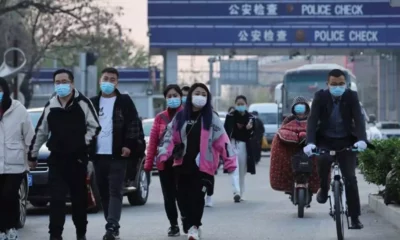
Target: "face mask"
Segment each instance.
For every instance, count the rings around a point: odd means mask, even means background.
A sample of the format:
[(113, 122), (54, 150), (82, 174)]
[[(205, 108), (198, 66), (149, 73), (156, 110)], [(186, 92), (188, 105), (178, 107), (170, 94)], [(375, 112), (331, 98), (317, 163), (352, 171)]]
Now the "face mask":
[(180, 98), (171, 98), (167, 99), (167, 105), (169, 108), (173, 108), (173, 109), (177, 108), (181, 105), (181, 101)]
[(197, 95), (193, 96), (192, 97), (192, 102), (195, 107), (201, 108), (205, 106), (207, 102), (207, 98), (203, 96)]
[(298, 104), (294, 106), (294, 112), (297, 114), (304, 114), (306, 111), (306, 106), (303, 104)]
[(70, 84), (57, 84), (59, 85), (55, 85), (55, 90), (56, 94), (60, 97), (64, 97), (69, 95), (71, 92), (71, 88)]
[(240, 105), (242, 106), (235, 106), (235, 109), (240, 112), (243, 112), (247, 110), (245, 109), (247, 109), (245, 105)]
[(114, 92), (115, 88), (115, 85), (109, 82), (101, 82), (100, 88), (102, 92), (108, 95)]
[(343, 95), (344, 91), (345, 93), (346, 87), (344, 86), (329, 86), (329, 90), (332, 95), (336, 97), (340, 97), (339, 96)]
[(0, 92), (0, 102), (2, 102), (3, 97), (4, 93), (2, 92)]
[(182, 103), (185, 104), (187, 99), (187, 96), (183, 96), (182, 99)]

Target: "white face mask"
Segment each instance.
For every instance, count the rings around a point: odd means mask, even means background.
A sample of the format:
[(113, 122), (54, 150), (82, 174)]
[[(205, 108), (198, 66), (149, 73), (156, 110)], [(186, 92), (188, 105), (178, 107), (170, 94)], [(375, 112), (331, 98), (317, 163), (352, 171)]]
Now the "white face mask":
[(205, 106), (207, 102), (207, 98), (203, 96), (198, 95), (194, 95), (193, 97), (192, 95), (192, 102), (195, 107), (201, 108)]

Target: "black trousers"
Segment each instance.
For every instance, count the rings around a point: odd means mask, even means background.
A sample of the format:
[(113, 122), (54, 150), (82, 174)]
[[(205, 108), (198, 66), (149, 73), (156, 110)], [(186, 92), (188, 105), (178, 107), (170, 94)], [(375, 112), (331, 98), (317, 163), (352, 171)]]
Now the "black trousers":
[(186, 221), (189, 228), (193, 226), (199, 227), (203, 224), (201, 222), (204, 210), (205, 202), (206, 187), (202, 179), (202, 174), (198, 170), (191, 174), (183, 173), (177, 174), (178, 192), (178, 198), (180, 199), (183, 210), (185, 213)]
[(110, 155), (97, 155), (97, 159), (94, 163), (97, 183), (99, 190), (101, 198), (103, 208), (104, 212), (104, 216), (107, 222), (106, 229), (110, 227), (118, 228), (120, 227), (119, 223), (121, 216), (122, 207), (123, 201), (123, 189), (125, 177), (127, 169), (127, 160), (123, 159), (115, 159)]
[(172, 227), (178, 225), (178, 216), (177, 203), (181, 214), (181, 218), (186, 216), (182, 210), (181, 202), (178, 197), (177, 184), (177, 177), (176, 172), (172, 165), (172, 160), (165, 163), (165, 169), (159, 172), (159, 176), (163, 194), (164, 200), (164, 207), (168, 218)]
[[(356, 153), (348, 151), (345, 151), (337, 153), (337, 157), (339, 160), (340, 169), (344, 180), (345, 187), (345, 191), (347, 202), (348, 207), (349, 215), (353, 217), (357, 217), (361, 215), (361, 211), (359, 193), (357, 180), (356, 175)], [(331, 169), (331, 165), (333, 160), (331, 156), (327, 155), (322, 155), (318, 157), (318, 172), (320, 179), (320, 186), (322, 191), (328, 191), (329, 189), (330, 179), (328, 179), (329, 174)], [(353, 142), (350, 138), (345, 138), (343, 139), (326, 139), (322, 140), (318, 147), (321, 148), (336, 150), (340, 150), (344, 148), (352, 146)]]
[(20, 211), (19, 200), (19, 191), (20, 185), (24, 175), (23, 173), (19, 174), (0, 174), (0, 232), (5, 232), (10, 229), (17, 228), (19, 220)]
[(65, 221), (66, 213), (66, 198), (69, 191), (72, 207), (72, 219), (75, 226), (77, 235), (81, 236), (86, 234), (87, 220), (88, 192), (86, 183), (87, 169), (87, 162), (74, 157), (70, 157), (59, 155), (57, 156), (51, 155), (49, 159), (49, 172), (48, 179), (49, 177), (50, 194), (51, 198), (50, 203), (50, 217), (49, 232), (51, 236), (57, 237), (61, 237)]

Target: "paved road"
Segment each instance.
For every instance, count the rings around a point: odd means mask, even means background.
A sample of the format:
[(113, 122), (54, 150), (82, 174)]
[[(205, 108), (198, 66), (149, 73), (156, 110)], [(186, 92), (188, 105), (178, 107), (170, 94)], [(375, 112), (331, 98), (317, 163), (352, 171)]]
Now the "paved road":
[[(233, 203), (229, 177), (220, 173), (217, 177), (213, 208), (207, 208), (203, 220), (203, 238), (211, 240), (287, 240), (291, 239), (302, 240), (335, 240), (335, 226), (333, 221), (328, 215), (328, 206), (316, 204), (314, 200), (311, 207), (306, 211), (304, 219), (297, 219), (296, 209), (284, 194), (274, 191), (270, 188), (268, 171), (269, 167), (269, 159), (264, 157), (257, 170), (257, 175), (247, 177), (247, 192), (245, 196), (245, 202), (238, 204)], [(162, 240), (171, 239), (166, 236), (168, 225), (163, 208), (161, 191), (158, 177), (153, 177), (149, 201), (145, 206), (137, 207), (131, 207), (126, 203), (123, 210), (121, 236), (123, 240)], [(377, 188), (364, 182), (361, 175), (359, 178), (363, 209), (362, 221), (366, 227), (362, 230), (346, 230), (346, 240), (374, 240), (378, 239), (391, 240), (399, 240), (400, 230), (393, 227), (371, 211), (367, 206), (367, 197), (369, 193), (376, 192)], [(37, 240), (48, 239), (47, 231), (48, 219), (45, 210), (33, 209), (28, 217), (26, 226), (21, 232), (21, 240), (27, 240), (32, 239)], [(101, 213), (89, 215), (88, 240), (100, 240), (104, 232), (103, 227), (104, 221)], [(75, 240), (75, 231), (69, 215), (66, 223), (64, 235), (64, 240)], [(187, 239), (182, 236), (174, 239)]]

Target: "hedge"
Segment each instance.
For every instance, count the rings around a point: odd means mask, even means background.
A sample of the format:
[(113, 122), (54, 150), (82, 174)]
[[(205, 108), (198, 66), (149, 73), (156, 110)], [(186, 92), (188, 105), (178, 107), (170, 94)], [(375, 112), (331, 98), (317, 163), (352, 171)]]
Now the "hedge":
[(372, 143), (375, 148), (367, 150), (358, 154), (359, 167), (364, 176), (365, 180), (369, 183), (375, 184), (379, 186), (385, 186), (385, 189), (381, 193), (385, 199), (385, 203), (388, 204), (393, 202), (400, 203), (400, 139), (396, 138), (389, 138), (391, 139), (379, 140), (374, 140)]

